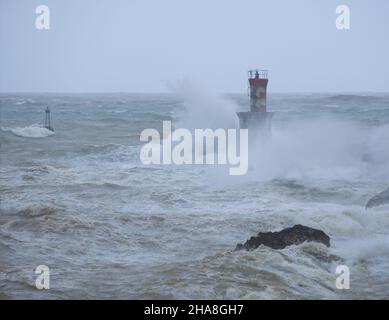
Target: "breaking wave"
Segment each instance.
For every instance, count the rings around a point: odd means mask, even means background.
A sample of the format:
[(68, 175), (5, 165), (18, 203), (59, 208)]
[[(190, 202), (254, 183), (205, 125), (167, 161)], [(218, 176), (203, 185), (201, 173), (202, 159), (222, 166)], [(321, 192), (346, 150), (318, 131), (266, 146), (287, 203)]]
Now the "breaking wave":
[(55, 134), (55, 133), (47, 129), (36, 124), (35, 124), (25, 127), (7, 128), (9, 127), (1, 127), (1, 130), (5, 132), (10, 132), (17, 136), (31, 138), (42, 138), (50, 136)]

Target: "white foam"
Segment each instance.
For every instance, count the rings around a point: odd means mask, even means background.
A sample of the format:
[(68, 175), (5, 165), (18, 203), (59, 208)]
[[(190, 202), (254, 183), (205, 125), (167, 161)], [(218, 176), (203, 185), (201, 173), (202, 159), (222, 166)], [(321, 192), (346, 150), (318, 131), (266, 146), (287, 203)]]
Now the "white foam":
[(12, 132), (14, 135), (23, 137), (34, 138), (41, 138), (50, 136), (55, 134), (54, 132), (35, 124), (34, 124), (27, 127), (14, 127), (16, 128), (1, 127), (1, 130), (7, 132)]

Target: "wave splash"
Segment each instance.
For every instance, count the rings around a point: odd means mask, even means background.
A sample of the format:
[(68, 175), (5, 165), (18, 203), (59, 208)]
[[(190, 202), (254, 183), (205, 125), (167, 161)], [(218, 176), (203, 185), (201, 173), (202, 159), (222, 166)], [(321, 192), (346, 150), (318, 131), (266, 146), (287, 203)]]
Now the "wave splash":
[(36, 124), (35, 124), (25, 127), (14, 127), (16, 128), (1, 127), (1, 130), (5, 132), (10, 132), (17, 136), (29, 138), (42, 138), (50, 136), (55, 134), (55, 132), (49, 130)]

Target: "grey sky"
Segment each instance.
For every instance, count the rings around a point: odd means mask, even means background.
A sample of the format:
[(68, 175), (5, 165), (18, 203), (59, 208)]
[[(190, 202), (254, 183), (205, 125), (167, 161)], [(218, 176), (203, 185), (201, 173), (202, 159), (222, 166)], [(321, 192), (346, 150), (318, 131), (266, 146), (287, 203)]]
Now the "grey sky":
[[(209, 0), (0, 0), (0, 92), (7, 92), (118, 92), (161, 92), (168, 91), (167, 83), (189, 78), (216, 92), (246, 92), (246, 69), (257, 67), (270, 69), (269, 90), (281, 92), (360, 91), (389, 91), (389, 0), (383, 0)], [(41, 32), (35, 28), (35, 7), (40, 4), (47, 4), (51, 11), (51, 30)], [(336, 5), (347, 4), (351, 10), (351, 31), (340, 31), (335, 28)]]

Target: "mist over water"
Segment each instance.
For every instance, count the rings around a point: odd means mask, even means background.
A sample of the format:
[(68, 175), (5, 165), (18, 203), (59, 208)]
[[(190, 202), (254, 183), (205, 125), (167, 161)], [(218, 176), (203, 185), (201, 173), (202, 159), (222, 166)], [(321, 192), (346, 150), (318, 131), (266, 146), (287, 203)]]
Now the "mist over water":
[[(186, 85), (173, 87), (173, 94), (159, 95), (110, 94), (106, 95), (1, 95), (1, 139), (0, 294), (2, 298), (224, 298), (387, 298), (389, 294), (389, 211), (387, 206), (366, 210), (364, 206), (370, 197), (388, 187), (389, 175), (389, 95), (272, 94), (268, 102), (269, 111), (274, 111), (271, 140), (250, 144), (249, 172), (246, 176), (233, 177), (228, 175), (228, 166), (144, 166), (139, 159), (139, 135), (144, 128), (162, 129), (162, 120), (172, 120), (173, 128), (238, 128), (236, 111), (248, 110), (248, 98), (243, 95), (216, 96)], [(235, 244), (243, 242), (260, 231), (276, 231), (298, 223), (321, 229), (331, 237), (331, 248), (312, 242), (278, 251), (263, 246), (252, 252), (234, 252)], [(43, 292), (35, 289), (34, 267), (47, 264), (52, 272), (51, 289)], [(335, 269), (338, 264), (348, 264), (351, 274), (351, 290), (344, 292), (335, 289)], [(51, 107), (55, 134), (50, 135), (35, 124), (43, 122), (45, 105)]]
[(344, 120), (339, 120), (333, 117), (310, 119), (295, 120), (274, 128), (271, 141), (254, 149), (251, 160), (258, 176), (263, 179), (278, 179), (315, 180), (370, 179), (374, 177), (388, 178), (388, 162), (383, 159), (388, 159), (389, 153), (385, 137), (388, 133), (387, 128), (383, 127), (375, 128), (367, 128), (362, 124)]
[(225, 129), (234, 128), (238, 128), (239, 124), (237, 116), (236, 117), (237, 104), (226, 97), (222, 97), (219, 95), (208, 90), (195, 81), (186, 78), (180, 82), (173, 84), (169, 86), (173, 95), (177, 97), (182, 102), (183, 107), (177, 111), (174, 126), (185, 128), (192, 130), (199, 128), (205, 128), (216, 129), (221, 128)]

